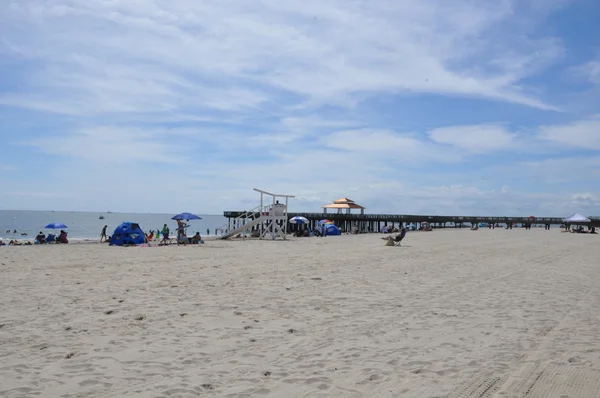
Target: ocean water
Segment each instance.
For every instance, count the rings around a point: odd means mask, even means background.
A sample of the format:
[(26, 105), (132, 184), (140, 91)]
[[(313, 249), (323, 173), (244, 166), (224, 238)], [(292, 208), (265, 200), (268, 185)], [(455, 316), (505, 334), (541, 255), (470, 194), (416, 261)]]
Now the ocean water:
[[(152, 230), (162, 229), (163, 224), (167, 224), (173, 233), (176, 228), (176, 221), (171, 220), (172, 214), (126, 213), (109, 213), (42, 211), (12, 211), (0, 210), (0, 237), (7, 239), (34, 239), (40, 230), (46, 233), (50, 232), (43, 227), (53, 222), (66, 224), (68, 228), (68, 235), (70, 239), (99, 239), (101, 231), (104, 225), (108, 226), (107, 231), (110, 236), (119, 224), (126, 221), (137, 222), (146, 233)], [(227, 219), (220, 215), (205, 215), (197, 214), (203, 219), (190, 221), (187, 235), (199, 232), (203, 236), (207, 235), (207, 229), (211, 230), (209, 235), (215, 235), (215, 228), (221, 228), (227, 223)], [(98, 219), (102, 215), (105, 219)], [(14, 229), (18, 233), (11, 233)], [(8, 230), (12, 231), (10, 233), (4, 232)], [(26, 236), (20, 235), (26, 232)]]

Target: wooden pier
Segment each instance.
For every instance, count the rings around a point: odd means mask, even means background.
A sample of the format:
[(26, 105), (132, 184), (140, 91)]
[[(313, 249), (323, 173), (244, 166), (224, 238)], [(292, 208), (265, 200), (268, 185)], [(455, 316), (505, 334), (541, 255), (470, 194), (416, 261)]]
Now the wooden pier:
[[(324, 219), (328, 219), (332, 221), (340, 228), (346, 231), (352, 231), (356, 226), (359, 231), (368, 232), (376, 232), (381, 230), (383, 226), (392, 225), (400, 225), (415, 224), (418, 228), (422, 223), (427, 222), (434, 228), (461, 228), (468, 224), (480, 223), (497, 224), (516, 224), (535, 225), (539, 224), (548, 225), (559, 225), (563, 224), (563, 218), (553, 217), (503, 217), (481, 216), (447, 216), (415, 215), (385, 214), (359, 214), (337, 213), (316, 213), (288, 212), (288, 217), (301, 216), (308, 219), (310, 228), (314, 228), (319, 220)], [(224, 216), (230, 220), (244, 216), (245, 211), (224, 211)], [(591, 223), (596, 226), (600, 225), (600, 220), (594, 218)]]

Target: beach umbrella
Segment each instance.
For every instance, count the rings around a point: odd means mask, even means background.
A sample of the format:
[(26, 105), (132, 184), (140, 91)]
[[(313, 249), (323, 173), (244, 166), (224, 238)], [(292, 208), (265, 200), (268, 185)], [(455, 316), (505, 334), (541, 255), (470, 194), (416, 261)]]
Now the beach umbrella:
[(318, 225), (329, 224), (333, 224), (333, 222), (332, 221), (327, 219), (323, 219), (323, 220), (318, 221)]
[(304, 217), (300, 216), (296, 216), (289, 219), (289, 222), (295, 224), (306, 224), (308, 223), (308, 219)]
[(199, 220), (202, 218), (192, 213), (183, 212), (172, 217), (172, 220), (188, 220), (186, 221), (193, 220)]
[(50, 229), (66, 229), (68, 228), (65, 224), (61, 223), (51, 223), (47, 225), (43, 228)]

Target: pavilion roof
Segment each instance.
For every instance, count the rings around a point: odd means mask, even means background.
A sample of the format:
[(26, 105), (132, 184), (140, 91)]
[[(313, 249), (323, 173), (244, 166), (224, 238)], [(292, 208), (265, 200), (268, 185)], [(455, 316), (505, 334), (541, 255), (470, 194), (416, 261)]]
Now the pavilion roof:
[(357, 204), (352, 200), (348, 198), (344, 197), (333, 201), (333, 203), (323, 206), (323, 208), (344, 209), (365, 209), (365, 207)]
[(337, 199), (333, 201), (333, 203), (338, 204), (351, 203), (355, 203), (354, 201), (348, 198), (344, 197), (344, 198)]

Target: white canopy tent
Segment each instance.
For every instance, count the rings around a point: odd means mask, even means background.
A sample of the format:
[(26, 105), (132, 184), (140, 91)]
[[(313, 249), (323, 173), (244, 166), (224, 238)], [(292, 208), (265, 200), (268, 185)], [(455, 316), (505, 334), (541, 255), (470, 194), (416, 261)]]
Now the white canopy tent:
[(568, 218), (564, 219), (563, 222), (568, 223), (590, 223), (591, 221), (590, 219), (578, 213), (576, 213), (574, 214)]

